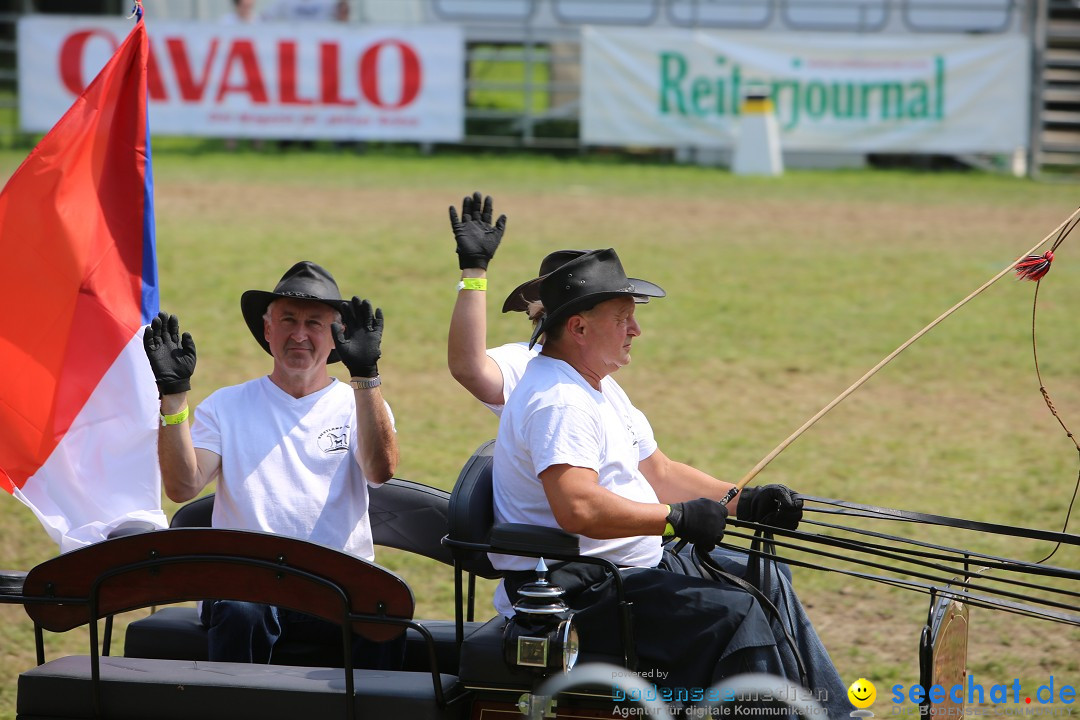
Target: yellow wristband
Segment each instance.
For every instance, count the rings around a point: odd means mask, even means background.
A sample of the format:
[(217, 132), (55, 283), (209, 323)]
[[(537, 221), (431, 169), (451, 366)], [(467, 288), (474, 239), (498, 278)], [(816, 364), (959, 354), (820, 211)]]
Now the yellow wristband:
[(190, 410), (186, 407), (178, 413), (169, 415), (159, 414), (160, 422), (162, 427), (173, 425), (178, 425), (183, 423), (188, 419)]
[(458, 285), (458, 291), (464, 290), (487, 291), (487, 278), (463, 278)]
[[(667, 522), (664, 530), (663, 537), (674, 537), (676, 533), (673, 527), (670, 522)], [(671, 505), (666, 505), (670, 514), (671, 509)]]

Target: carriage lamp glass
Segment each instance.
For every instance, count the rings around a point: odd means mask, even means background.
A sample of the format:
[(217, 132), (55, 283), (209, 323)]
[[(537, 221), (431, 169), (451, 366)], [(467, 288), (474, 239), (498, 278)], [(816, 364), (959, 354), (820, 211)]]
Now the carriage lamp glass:
[(574, 621), (574, 613), (570, 611), (563, 600), (565, 590), (547, 579), (548, 568), (542, 557), (536, 566), (537, 580), (523, 586), (518, 592), (520, 598), (514, 606), (515, 614), (508, 622), (504, 630), (503, 643), (505, 660), (510, 665), (542, 674), (560, 671), (569, 671), (577, 662), (579, 651), (578, 633)]

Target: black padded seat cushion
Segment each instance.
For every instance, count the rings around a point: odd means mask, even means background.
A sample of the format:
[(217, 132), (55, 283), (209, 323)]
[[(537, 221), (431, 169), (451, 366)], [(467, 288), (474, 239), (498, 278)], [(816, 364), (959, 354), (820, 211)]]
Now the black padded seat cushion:
[[(103, 716), (116, 720), (145, 720), (151, 707), (154, 720), (234, 720), (242, 716), (264, 720), (328, 719), (345, 717), (344, 676), (341, 669), (274, 666), (151, 659), (103, 657), (101, 663)], [(17, 718), (44, 720), (92, 717), (89, 656), (68, 656), (47, 663), (20, 674), (18, 683)], [(431, 674), (359, 670), (355, 673), (357, 717), (365, 718), (403, 717), (412, 720), (448, 720), (462, 716), (466, 703), (457, 702), (440, 709), (435, 700)], [(448, 701), (460, 694), (457, 678), (449, 674), (439, 677)]]
[(505, 662), (503, 654), (502, 635), (507, 619), (501, 616), (496, 616), (478, 629), (465, 635), (460, 657), (459, 675), (463, 684), (468, 687), (530, 688), (536, 678), (529, 673), (513, 669)]
[[(173, 606), (163, 608), (149, 616), (131, 623), (126, 630), (124, 651), (125, 657), (202, 661), (207, 659), (207, 630), (201, 623), (194, 608), (185, 606)], [(341, 647), (283, 641), (275, 651), (274, 664), (341, 667)], [(421, 624), (431, 633), (434, 640), (440, 672), (456, 674), (458, 667), (458, 652), (456, 644), (454, 622), (450, 620), (420, 620)], [(418, 631), (409, 628), (406, 637), (405, 670), (424, 671), (430, 669), (426, 644)], [(466, 633), (481, 627), (482, 622), (466, 623)]]
[(207, 631), (200, 621), (195, 608), (178, 606), (162, 608), (145, 618), (130, 623), (126, 631), (124, 648), (125, 656), (139, 658), (154, 658), (176, 660), (207, 660)]

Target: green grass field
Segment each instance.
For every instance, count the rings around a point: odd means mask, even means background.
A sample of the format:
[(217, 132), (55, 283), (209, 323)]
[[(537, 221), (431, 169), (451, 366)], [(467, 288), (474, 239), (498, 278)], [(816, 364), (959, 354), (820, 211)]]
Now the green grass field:
[[(248, 288), (270, 288), (293, 261), (310, 258), (332, 269), (344, 292), (370, 298), (384, 309), (383, 390), (396, 415), (402, 459), (398, 476), (449, 489), (470, 452), (497, 431), (495, 418), (452, 381), (445, 365), (446, 330), (459, 274), (445, 210), (475, 188), (491, 194), (510, 219), (506, 238), (490, 268), (489, 343), (527, 338), (525, 319), (496, 314), (506, 291), (535, 272), (539, 257), (557, 247), (616, 247), (629, 274), (654, 280), (669, 292), (637, 313), (644, 333), (619, 381), (649, 418), (665, 453), (727, 479), (737, 479), (788, 434), (904, 340), (1013, 260), (1061, 222), (1078, 205), (1077, 189), (972, 173), (930, 174), (895, 171), (792, 172), (779, 179), (744, 179), (719, 170), (617, 161), (457, 154), (422, 157), (403, 150), (364, 154), (228, 154), (205, 145), (156, 144), (157, 237), (163, 309), (176, 313), (199, 347), (192, 399), (268, 371), (271, 361), (252, 340), (239, 314), (239, 295)], [(1033, 285), (1004, 279), (910, 349), (778, 457), (757, 482), (784, 482), (805, 493), (1059, 531), (1078, 471), (1075, 449), (1043, 405), (1032, 366), (1030, 330)], [(889, 708), (887, 685), (918, 682), (916, 648), (926, 609), (926, 597), (833, 575), (796, 570), (796, 584), (845, 681), (866, 677), (878, 684), (878, 715)], [(969, 668), (984, 685), (1020, 680), (1031, 689), (1055, 676), (1058, 685), (1080, 682), (1077, 629), (974, 609)], [(1040, 294), (1039, 355), (1045, 381), (1066, 422), (1080, 430), (1080, 375), (1076, 310), (1080, 305), (1080, 238), (1066, 241)], [(29, 512), (13, 499), (0, 498), (0, 567), (27, 569), (57, 552)], [(0, 605), (0, 717), (14, 716), (16, 675), (34, 663), (32, 629), (21, 608)], [(380, 552), (379, 559), (410, 581), (422, 616), (452, 617), (452, 584), (449, 569), (398, 553)], [(1034, 560), (1049, 548), (962, 533), (920, 531), (920, 537)], [(82, 650), (85, 633), (49, 638), (49, 655)], [(1080, 551), (1061, 549), (1054, 563), (1080, 567)], [(0, 156), (5, 178), (23, 158), (10, 151)]]

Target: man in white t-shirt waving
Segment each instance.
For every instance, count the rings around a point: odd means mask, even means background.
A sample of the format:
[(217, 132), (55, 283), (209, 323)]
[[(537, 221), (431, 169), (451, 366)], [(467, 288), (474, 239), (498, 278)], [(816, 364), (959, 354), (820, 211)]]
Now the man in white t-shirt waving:
[[(503, 409), (494, 454), (493, 477), (496, 522), (554, 526), (579, 536), (582, 554), (606, 558), (623, 568), (625, 589), (633, 606), (633, 628), (642, 671), (655, 670), (666, 686), (693, 691), (737, 672), (767, 672), (799, 682), (805, 674), (811, 687), (842, 696), (844, 687), (827, 656), (807, 658), (808, 672), (801, 672), (788, 647), (781, 649), (758, 600), (739, 585), (722, 584), (695, 571), (687, 557), (664, 550), (661, 537), (676, 534), (708, 551), (722, 538), (729, 509), (741, 519), (794, 529), (801, 518), (801, 501), (781, 485), (745, 489), (728, 508), (717, 502), (732, 486), (688, 465), (671, 460), (658, 447), (650, 423), (609, 376), (630, 361), (631, 345), (642, 332), (635, 316), (636, 299), (665, 296), (664, 290), (649, 282), (627, 277), (614, 249), (589, 251), (540, 279), (540, 297), (546, 311), (532, 338), (545, 334), (544, 349), (530, 363)], [(611, 582), (592, 566), (570, 563), (554, 569), (550, 578), (567, 589), (571, 606), (577, 609), (582, 648), (618, 654), (618, 628)], [(504, 583), (511, 602), (521, 584), (531, 579), (535, 560), (492, 554), (493, 566), (506, 571)], [(846, 704), (829, 709), (847, 712)]]
[[(214, 392), (202, 402), (189, 432), (187, 397), (196, 359), (195, 345), (188, 333), (180, 334), (178, 318), (161, 312), (144, 334), (144, 345), (161, 394), (160, 463), (166, 496), (179, 503), (196, 497), (210, 481), (218, 481), (212, 522), (214, 527), (270, 532), (321, 543), (369, 560), (375, 559), (368, 515), (368, 486), (376, 487), (392, 477), (399, 457), (392, 413), (381, 395), (378, 365), (384, 316), (364, 299), (343, 300), (331, 273), (313, 262), (300, 262), (287, 271), (273, 291), (249, 290), (241, 296), (241, 311), (252, 336), (273, 359), (271, 374)], [(222, 600), (203, 603), (202, 620), (208, 626), (210, 660), (269, 663), (276, 641), (287, 631), (292, 636), (340, 638), (340, 630), (331, 624), (273, 606)], [(376, 646), (357, 637), (357, 666), (393, 665), (401, 648)], [(346, 385), (328, 374), (327, 364), (343, 360), (353, 379)]]

